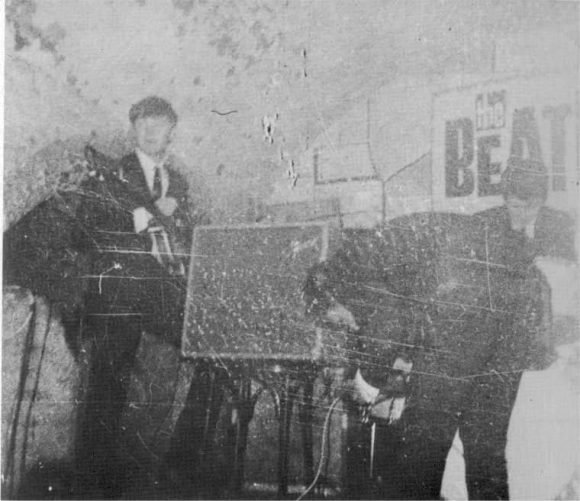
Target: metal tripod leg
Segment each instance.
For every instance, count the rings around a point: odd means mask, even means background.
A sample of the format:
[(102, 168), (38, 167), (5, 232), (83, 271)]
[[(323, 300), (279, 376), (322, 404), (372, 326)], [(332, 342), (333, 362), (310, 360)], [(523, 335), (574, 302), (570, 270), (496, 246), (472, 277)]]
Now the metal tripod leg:
[(234, 411), (236, 414), (234, 421), (235, 431), (234, 457), (233, 472), (233, 476), (231, 484), (233, 493), (241, 494), (244, 480), (244, 465), (249, 425), (253, 415), (259, 392), (254, 395), (251, 392), (251, 379), (247, 378), (243, 378), (238, 389), (238, 399)]
[(291, 378), (287, 373), (284, 377), (283, 388), (280, 397), (280, 414), (279, 437), (278, 477), (279, 484), (278, 487), (278, 495), (283, 496), (287, 495), (288, 489), (288, 476), (289, 454), (290, 431), (292, 414), (294, 399), (294, 393), (291, 386)]
[(313, 431), (312, 427), (313, 421), (313, 397), (314, 387), (313, 380), (310, 379), (304, 383), (302, 391), (302, 400), (300, 403), (300, 421), (302, 436), (304, 470), (304, 482), (306, 486), (310, 485), (314, 477), (313, 439)]

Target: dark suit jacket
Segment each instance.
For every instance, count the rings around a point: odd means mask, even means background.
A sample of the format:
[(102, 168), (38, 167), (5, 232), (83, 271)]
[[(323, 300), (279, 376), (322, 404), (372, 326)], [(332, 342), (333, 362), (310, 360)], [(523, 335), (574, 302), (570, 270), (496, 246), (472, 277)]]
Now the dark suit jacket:
[(524, 238), (511, 229), (509, 214), (506, 206), (499, 206), (480, 212), (474, 215), (483, 225), (482, 230), (489, 232), (491, 258), (495, 261), (505, 264), (515, 257), (519, 248), (524, 254), (524, 259), (532, 260), (537, 256), (561, 258), (573, 261), (577, 259), (575, 247), (575, 228), (574, 221), (566, 213), (547, 207), (541, 207), (535, 223), (533, 239)]
[[(346, 335), (345, 356), (370, 384), (387, 390), (393, 373), (388, 369), (398, 357), (414, 362), (413, 370), (457, 377), (497, 370), (544, 369), (549, 360), (540, 334), (549, 315), (545, 313), (543, 293), (545, 289), (541, 274), (535, 267), (525, 267), (518, 273), (508, 273), (505, 267), (488, 267), (484, 264), (485, 248), (481, 221), (466, 215), (439, 213), (418, 213), (396, 218), (373, 230), (345, 230), (340, 248), (325, 262), (315, 266), (310, 272), (304, 287), (304, 296), (309, 313), (323, 318), (331, 303), (328, 294), (351, 310), (361, 330), (357, 335)], [(500, 240), (489, 237), (490, 242), (499, 244)], [(443, 383), (445, 379), (430, 378)]]
[[(154, 203), (136, 153), (130, 153), (110, 168), (110, 174), (104, 179), (98, 176), (89, 179), (82, 187), (83, 199), (78, 215), (85, 232), (81, 240), (85, 251), (91, 255), (92, 271), (85, 309), (89, 315), (126, 314), (138, 316), (149, 331), (167, 330), (165, 326), (159, 327), (164, 321), (179, 324), (185, 288), (185, 280), (172, 278), (150, 253), (151, 247), (151, 236), (146, 232), (135, 234), (133, 212), (138, 206), (147, 208)], [(173, 216), (177, 235), (185, 249), (189, 251), (194, 222), (191, 217), (187, 194), (188, 186), (183, 176), (169, 166), (168, 171), (169, 184), (166, 196), (175, 198), (178, 206)]]
[[(184, 177), (171, 167), (167, 167), (169, 185), (167, 190), (166, 197), (172, 197), (176, 199), (177, 203), (177, 208), (173, 215), (179, 236), (183, 244), (189, 244), (191, 240), (193, 223), (190, 213), (188, 197), (188, 185)], [(123, 182), (130, 188), (135, 197), (131, 200), (134, 209), (154, 201), (148, 188), (145, 177), (138, 158), (134, 152), (121, 159), (118, 171), (118, 175)], [(129, 225), (133, 225), (132, 217)], [(188, 250), (190, 245), (186, 245)]]

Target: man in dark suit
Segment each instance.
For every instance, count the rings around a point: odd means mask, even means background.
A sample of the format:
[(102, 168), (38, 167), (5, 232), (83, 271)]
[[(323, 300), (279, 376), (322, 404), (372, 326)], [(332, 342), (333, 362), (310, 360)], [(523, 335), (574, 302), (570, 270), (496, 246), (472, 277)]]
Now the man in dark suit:
[(505, 452), (509, 422), (523, 371), (546, 369), (555, 358), (550, 338), (552, 315), (549, 284), (534, 263), (539, 255), (575, 261), (573, 222), (567, 215), (544, 206), (548, 193), (548, 177), (544, 166), (534, 160), (511, 157), (500, 181), (505, 205), (475, 214), (467, 240), (473, 242), (461, 254), (458, 248), (441, 253), (439, 266), (435, 265), (438, 285), (432, 294), (426, 333), (434, 343), (431, 347), (449, 349), (449, 354), (415, 353), (407, 406), (401, 421), (402, 439), (384, 475), (384, 497), (399, 499), (433, 499), (438, 496), (449, 446), (457, 429), (463, 442), (467, 488), (470, 499), (510, 499)]
[(548, 177), (545, 167), (538, 161), (511, 157), (505, 170), (502, 175), (501, 187), (505, 205), (480, 212), (474, 216), (482, 223), (489, 245), (490, 259), (500, 264), (514, 263), (520, 260), (528, 261), (540, 256), (576, 261), (574, 222), (566, 213), (544, 206), (548, 193)]
[[(523, 371), (545, 369), (555, 357), (547, 340), (552, 318), (549, 284), (533, 262), (538, 255), (575, 259), (572, 221), (563, 214), (543, 207), (548, 191), (548, 181), (543, 167), (528, 160), (512, 158), (502, 179), (505, 206), (484, 212), (463, 221), (458, 217), (445, 222), (449, 215), (409, 216), (409, 220), (394, 220), (377, 232), (371, 245), (358, 238), (352, 249), (346, 247), (312, 272), (305, 288), (305, 297), (311, 310), (329, 321), (341, 321), (355, 331), (362, 332), (360, 347), (351, 353), (360, 358), (360, 372), (376, 390), (377, 396), (364, 396), (355, 383), (349, 383), (346, 394), (369, 405), (372, 411), (385, 398), (406, 395), (406, 407), (399, 422), (383, 433), (378, 426), (373, 470), (377, 476), (376, 495), (383, 499), (437, 499), (440, 492), (446, 457), (457, 429), (463, 442), (469, 499), (509, 499), (505, 451), (509, 421)], [(385, 305), (370, 314), (364, 311), (381, 304), (380, 297), (364, 301), (366, 291), (382, 291), (399, 299), (410, 298), (397, 309)], [(385, 354), (372, 349), (371, 339), (383, 332), (385, 339), (395, 341)], [(399, 315), (398, 310), (409, 310), (411, 322), (387, 323)], [(391, 361), (396, 357), (412, 364), (408, 376)], [(351, 455), (361, 463), (361, 456), (354, 451)], [(384, 366), (377, 362), (380, 356), (385, 360)], [(432, 242), (433, 253), (426, 252)]]
[(136, 150), (98, 172), (83, 185), (84, 198), (78, 216), (85, 230), (80, 243), (92, 258), (92, 271), (85, 303), (85, 335), (91, 342), (91, 361), (85, 409), (81, 420), (78, 459), (85, 485), (92, 495), (114, 497), (121, 496), (125, 480), (118, 447), (118, 436), (122, 412), (126, 398), (126, 382), (129, 377), (142, 333), (146, 332), (158, 335), (177, 346), (179, 341), (185, 290), (185, 267), (194, 222), (189, 209), (186, 180), (172, 168), (168, 150), (178, 118), (170, 103), (154, 95), (137, 103), (131, 109), (129, 115), (136, 142)]

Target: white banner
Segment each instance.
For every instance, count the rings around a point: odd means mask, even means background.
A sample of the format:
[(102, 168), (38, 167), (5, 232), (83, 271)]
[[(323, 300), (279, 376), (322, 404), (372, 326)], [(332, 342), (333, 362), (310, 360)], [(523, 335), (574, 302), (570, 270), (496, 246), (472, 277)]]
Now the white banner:
[(499, 193), (500, 176), (510, 155), (543, 160), (550, 177), (550, 192), (547, 205), (572, 213), (576, 211), (578, 193), (578, 110), (577, 77), (569, 75), (554, 75), (543, 77), (532, 77), (482, 83), (474, 86), (447, 91), (434, 96), (433, 107), (432, 165), (433, 183), (433, 210), (470, 213), (503, 203)]

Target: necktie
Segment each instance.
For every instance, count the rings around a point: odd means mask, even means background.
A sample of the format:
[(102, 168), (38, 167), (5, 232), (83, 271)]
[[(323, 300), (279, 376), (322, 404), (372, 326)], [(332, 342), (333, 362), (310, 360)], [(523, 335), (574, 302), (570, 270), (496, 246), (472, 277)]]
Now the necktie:
[(160, 167), (156, 166), (154, 170), (154, 175), (152, 191), (152, 195), (155, 200), (161, 198), (162, 194), (161, 171)]

